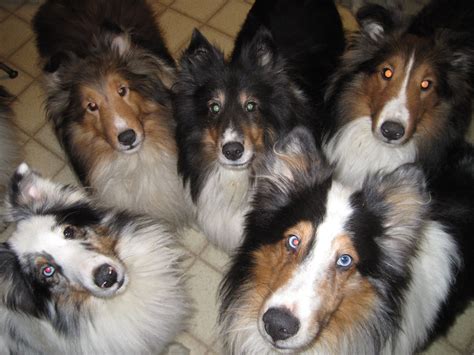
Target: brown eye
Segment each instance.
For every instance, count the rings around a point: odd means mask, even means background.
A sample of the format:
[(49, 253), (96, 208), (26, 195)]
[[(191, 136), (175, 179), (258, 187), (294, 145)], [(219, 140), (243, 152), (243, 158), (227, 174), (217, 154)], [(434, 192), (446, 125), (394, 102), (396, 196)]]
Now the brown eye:
[(68, 226), (64, 229), (63, 234), (66, 239), (73, 239), (75, 236), (75, 229), (73, 227), (69, 226)]
[(390, 80), (393, 76), (393, 71), (389, 68), (384, 68), (382, 71), (382, 78), (385, 80)]
[(93, 112), (97, 111), (99, 107), (98, 106), (96, 103), (90, 102), (89, 104), (88, 102), (87, 109), (88, 111)]
[(430, 80), (423, 80), (420, 85), (421, 89), (421, 90), (425, 91), (429, 89), (431, 87), (432, 83)]
[(122, 97), (126, 96), (129, 91), (130, 90), (126, 87), (123, 86), (118, 89), (118, 94)]

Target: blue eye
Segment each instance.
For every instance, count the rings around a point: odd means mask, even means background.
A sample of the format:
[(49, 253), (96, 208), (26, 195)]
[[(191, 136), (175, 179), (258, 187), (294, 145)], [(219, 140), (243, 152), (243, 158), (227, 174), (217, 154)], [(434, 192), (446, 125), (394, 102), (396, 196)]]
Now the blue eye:
[(347, 268), (351, 265), (353, 260), (351, 256), (347, 254), (344, 254), (340, 256), (337, 261), (337, 265), (343, 268)]
[(287, 240), (287, 246), (288, 250), (296, 251), (298, 248), (301, 242), (299, 237), (295, 235), (290, 235)]
[(210, 108), (211, 113), (216, 114), (220, 112), (221, 106), (217, 103), (214, 102), (209, 105), (209, 110)]
[(257, 105), (256, 103), (252, 101), (248, 101), (245, 106), (245, 108), (247, 112), (251, 112), (255, 111)]
[(41, 270), (42, 274), (46, 277), (50, 277), (54, 275), (55, 271), (55, 267), (51, 265), (44, 265)]

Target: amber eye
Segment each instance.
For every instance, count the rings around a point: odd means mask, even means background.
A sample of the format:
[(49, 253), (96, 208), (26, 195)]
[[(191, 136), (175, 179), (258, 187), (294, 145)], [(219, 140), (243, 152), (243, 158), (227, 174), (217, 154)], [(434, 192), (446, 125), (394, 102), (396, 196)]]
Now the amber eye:
[(73, 239), (75, 236), (75, 231), (74, 227), (68, 226), (64, 228), (63, 234), (66, 239)]
[(118, 89), (118, 94), (122, 97), (126, 96), (130, 90), (126, 87), (123, 86)]
[(212, 102), (209, 106), (210, 112), (214, 114), (216, 114), (220, 112), (221, 108), (221, 107), (218, 103), (214, 102)]
[(93, 112), (97, 111), (99, 108), (97, 104), (92, 102), (90, 102), (89, 104), (88, 102), (87, 109), (88, 111)]
[(252, 101), (248, 101), (245, 105), (245, 109), (247, 112), (251, 112), (255, 111), (255, 110), (257, 106), (256, 102)]
[(421, 89), (421, 90), (425, 91), (429, 89), (431, 87), (432, 83), (430, 80), (423, 80), (420, 85)]
[(393, 70), (389, 68), (383, 68), (382, 73), (382, 78), (385, 80), (390, 80), (393, 76)]

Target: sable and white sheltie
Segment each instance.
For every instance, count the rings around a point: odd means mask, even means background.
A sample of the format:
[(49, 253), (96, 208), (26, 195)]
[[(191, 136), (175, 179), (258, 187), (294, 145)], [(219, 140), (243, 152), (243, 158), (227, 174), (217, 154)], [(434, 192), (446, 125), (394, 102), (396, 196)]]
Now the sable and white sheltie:
[(4, 87), (0, 86), (0, 231), (4, 229), (4, 224), (1, 217), (1, 211), (2, 207), (1, 202), (4, 198), (5, 193), (9, 179), (15, 168), (18, 163), (18, 160), (20, 155), (20, 151), (13, 126), (11, 121), (13, 116), (13, 112), (11, 106), (14, 100), (14, 98)]
[(174, 80), (175, 71), (173, 59), (169, 55), (149, 7), (145, 1), (122, 1), (118, 0), (80, 1), (58, 0), (45, 3), (33, 19), (39, 52), (44, 62), (44, 68), (47, 97), (46, 105), (48, 116), (55, 126), (56, 132), (66, 151), (74, 168), (84, 185), (91, 186), (100, 199), (108, 205), (156, 215), (178, 226), (182, 225), (188, 217), (182, 185), (176, 170), (177, 156), (174, 137), (174, 121), (172, 115), (170, 87)]
[[(257, 16), (246, 21), (238, 40), (231, 60), (226, 61), (222, 52), (208, 42), (198, 31), (194, 32), (191, 42), (181, 58), (181, 69), (176, 81), (174, 107), (177, 121), (178, 169), (185, 183), (190, 189), (196, 212), (198, 225), (213, 244), (229, 252), (239, 246), (242, 240), (243, 218), (249, 207), (249, 202), (253, 192), (253, 183), (256, 165), (263, 152), (272, 150), (275, 139), (289, 132), (292, 127), (309, 121), (311, 110), (308, 101), (292, 76), (293, 72), (282, 54), (287, 43), (278, 36), (273, 38), (273, 28), (279, 28), (279, 34), (296, 22), (296, 16), (304, 14), (300, 21), (306, 25), (310, 22), (314, 25), (313, 32), (328, 31), (329, 36), (315, 35), (301, 25), (299, 33), (302, 37), (292, 41), (306, 44), (316, 58), (318, 44), (327, 51), (330, 46), (331, 28), (342, 33), (340, 20), (333, 3), (328, 6), (325, 1), (316, 3), (283, 0), (274, 2), (257, 1), (249, 16)], [(331, 27), (322, 29), (317, 21), (311, 22), (311, 18), (319, 18), (323, 13), (334, 20)], [(272, 20), (260, 18), (255, 9), (262, 6), (268, 10), (267, 16)], [(269, 30), (257, 24), (269, 24)], [(329, 75), (326, 68), (320, 76)], [(292, 11), (285, 12), (286, 17), (281, 14), (287, 8)]]
[[(377, 5), (363, 7), (357, 14), (361, 30), (352, 40), (333, 79), (327, 94), (327, 99), (333, 113), (326, 125), (324, 147), (330, 162), (336, 164), (336, 176), (346, 183), (360, 187), (366, 175), (381, 170), (390, 171), (405, 163), (418, 162), (429, 176), (436, 174), (438, 169), (457, 146), (461, 145), (471, 119), (472, 76), (474, 64), (474, 3), (462, 1), (466, 5), (455, 6), (450, 2), (444, 0), (433, 2), (410, 22)], [(466, 22), (471, 24), (470, 30)]]
[(179, 263), (182, 253), (175, 247), (172, 234), (161, 224), (151, 219), (97, 207), (81, 189), (57, 184), (42, 178), (23, 163), (19, 166), (12, 179), (7, 200), (7, 219), (17, 223), (16, 229), (6, 243), (0, 244), (0, 348), (14, 354), (91, 354), (158, 353), (182, 330), (189, 308)]
[(284, 353), (313, 354), (410, 354), (419, 349), (447, 327), (473, 296), (474, 248), (472, 234), (474, 226), (473, 151), (457, 164), (457, 171), (452, 171), (452, 180), (461, 175), (465, 182), (450, 187), (451, 199), (440, 203), (430, 200), (422, 170), (408, 164), (389, 174), (377, 174), (366, 179), (360, 189), (345, 187), (333, 179), (333, 173), (315, 147), (310, 133), (298, 127), (275, 147), (277, 154), (267, 156), (262, 177), (257, 180), (257, 192), (247, 219), (245, 240), (224, 280), (221, 291), (220, 333), (227, 352), (235, 354), (261, 354)]

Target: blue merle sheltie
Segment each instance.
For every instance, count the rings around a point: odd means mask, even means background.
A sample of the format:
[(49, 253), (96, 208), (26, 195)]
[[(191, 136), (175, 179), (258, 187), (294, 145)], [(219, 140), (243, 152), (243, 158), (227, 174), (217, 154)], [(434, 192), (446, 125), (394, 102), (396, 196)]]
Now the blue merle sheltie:
[(263, 159), (262, 178), (257, 180), (257, 192), (246, 220), (245, 239), (241, 248), (233, 258), (232, 265), (224, 280), (220, 294), (220, 335), (228, 352), (234, 354), (410, 354), (421, 348), (446, 329), (474, 295), (472, 280), (474, 248), (472, 234), (474, 226), (474, 153), (472, 149), (451, 166), (450, 172), (438, 185), (439, 191), (430, 199), (422, 169), (407, 164), (391, 173), (375, 174), (367, 178), (360, 188), (346, 187), (334, 179), (333, 168), (329, 166), (315, 145), (310, 134), (302, 128), (297, 128), (275, 146), (276, 153)]
[(189, 308), (179, 263), (183, 253), (175, 247), (171, 233), (157, 221), (123, 212), (97, 207), (81, 189), (54, 183), (41, 177), (24, 163), (17, 169), (11, 181), (7, 199), (7, 218), (17, 226), (10, 238), (0, 246), (0, 348), (12, 354), (89, 354), (158, 353), (182, 330)]
[[(191, 193), (197, 216), (197, 223), (213, 244), (229, 252), (241, 244), (243, 219), (248, 209), (253, 190), (254, 176), (259, 174), (254, 170), (263, 152), (272, 150), (275, 139), (287, 133), (295, 125), (308, 123), (311, 116), (311, 105), (294, 75), (285, 54), (286, 42), (278, 35), (273, 39), (273, 33), (280, 34), (297, 22), (295, 16), (304, 15), (300, 20), (306, 25), (310, 23), (315, 25), (312, 31), (323, 31), (316, 21), (310, 21), (324, 14), (332, 21), (333, 26), (323, 29), (330, 32), (332, 28), (342, 33), (340, 20), (333, 3), (328, 6), (326, 1), (318, 2), (315, 7), (312, 2), (282, 0), (274, 2), (257, 1), (249, 16), (257, 16), (246, 21), (237, 41), (231, 60), (226, 60), (223, 53), (205, 39), (201, 33), (195, 31), (188, 47), (180, 59), (181, 69), (176, 81), (174, 107), (177, 121), (178, 169)], [(304, 43), (317, 61), (318, 44), (327, 51), (330, 36), (317, 36), (305, 31), (307, 27), (301, 27), (299, 32), (300, 38), (295, 38), (292, 43)], [(257, 10), (262, 4), (269, 7), (267, 15), (275, 22), (260, 18)], [(319, 76), (330, 75), (325, 68)], [(286, 9), (295, 10), (286, 12), (287, 17), (281, 15)]]
[(413, 19), (407, 19), (394, 12), (376, 5), (372, 5), (361, 8), (357, 15), (361, 31), (353, 37), (344, 56), (327, 93), (327, 99), (333, 113), (325, 128), (324, 147), (330, 162), (336, 164), (336, 176), (346, 183), (360, 187), (366, 175), (381, 169), (388, 172), (405, 163), (416, 162), (422, 165), (425, 172), (430, 176), (436, 174), (452, 152), (462, 145), (462, 141), (471, 120), (472, 81), (474, 64), (474, 3), (470, 1), (451, 2), (444, 0), (435, 0), (424, 9)]
[(68, 155), (74, 169), (85, 186), (90, 186), (104, 204), (153, 214), (163, 218), (178, 226), (183, 224), (188, 217), (182, 185), (176, 170), (177, 155), (174, 137), (174, 122), (171, 110), (171, 87), (175, 74), (175, 65), (166, 48), (150, 8), (144, 0), (139, 1), (105, 0), (95, 1), (51, 0), (42, 5), (33, 21), (43, 68), (47, 98), (46, 103), (47, 115), (54, 125), (58, 136)]

